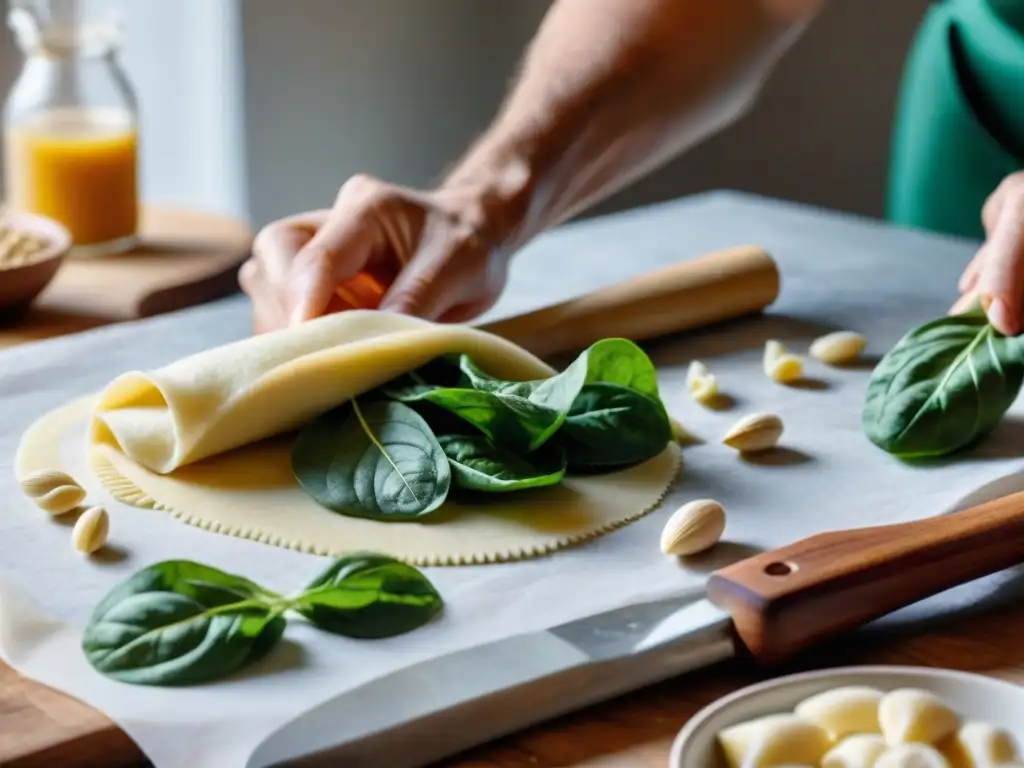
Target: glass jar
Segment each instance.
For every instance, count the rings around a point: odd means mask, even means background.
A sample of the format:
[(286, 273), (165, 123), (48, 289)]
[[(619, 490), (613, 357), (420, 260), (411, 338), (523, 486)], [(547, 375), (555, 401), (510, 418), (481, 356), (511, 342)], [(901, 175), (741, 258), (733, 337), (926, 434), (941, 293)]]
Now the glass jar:
[(6, 101), (4, 115), (5, 193), (8, 206), (54, 218), (70, 230), (76, 256), (99, 256), (124, 251), (136, 243), (139, 213), (137, 170), (137, 106), (135, 94), (118, 60), (120, 39), (114, 0), (10, 0), (8, 22), (25, 57), (23, 68)]

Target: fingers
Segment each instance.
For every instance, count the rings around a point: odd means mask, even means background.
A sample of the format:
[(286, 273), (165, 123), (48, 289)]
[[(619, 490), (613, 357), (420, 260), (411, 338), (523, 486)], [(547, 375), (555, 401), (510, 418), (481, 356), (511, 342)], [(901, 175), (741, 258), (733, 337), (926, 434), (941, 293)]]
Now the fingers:
[(379, 310), (412, 315), (435, 321), (452, 305), (452, 297), (450, 293), (455, 286), (450, 283), (444, 286), (438, 278), (444, 263), (418, 253), (398, 276), (381, 301)]
[(421, 241), (421, 247), (407, 266), (399, 274), (381, 303), (380, 310), (415, 315), (429, 320), (462, 321), (447, 319), (453, 317), (463, 317), (472, 312), (479, 313), (493, 303), (494, 297), (490, 295), (489, 286), (495, 284), (497, 276), (488, 273), (494, 268), (489, 252), (472, 236), (447, 222), (445, 226), (428, 228)]
[(980, 295), (990, 321), (995, 328), (1005, 335), (1015, 335), (1021, 331), (1021, 308), (1024, 303), (1024, 178), (1004, 190), (1001, 203), (998, 208), (998, 217), (992, 220), (992, 226), (984, 248), (985, 252), (973, 290)]
[(969, 294), (973, 292), (977, 284), (985, 256), (985, 248), (982, 246), (963, 272), (958, 284), (958, 288), (962, 294)]
[(291, 323), (299, 323), (322, 315), (335, 297), (338, 286), (355, 277), (374, 260), (382, 262), (386, 272), (394, 263), (405, 264), (411, 260), (415, 242), (423, 225), (424, 213), (411, 191), (365, 176), (354, 176), (343, 186), (327, 220), (310, 241), (296, 255), (292, 269), (291, 289), (294, 307)]
[(972, 310), (978, 302), (978, 296), (973, 293), (966, 293), (959, 298), (950, 309), (948, 315), (958, 315)]
[(378, 236), (372, 220), (367, 217), (372, 203), (364, 195), (360, 197), (346, 192), (346, 188), (353, 189), (350, 181), (339, 193), (337, 200), (323, 224), (294, 256), (287, 288), (291, 311), (288, 323), (295, 324), (316, 318), (325, 313), (335, 298), (337, 286), (356, 275), (365, 264)]
[(504, 260), (495, 258), (459, 209), (440, 206), (430, 196), (363, 176), (354, 177), (342, 187), (331, 210), (301, 214), (271, 224), (258, 234), (251, 259), (240, 271), (239, 280), (254, 302), (254, 328), (261, 332), (306, 322), (329, 312), (356, 307), (378, 306), (381, 310), (414, 315), (433, 320), (460, 322), (482, 313), (493, 304), (504, 281)]
[(324, 210), (303, 213), (273, 222), (262, 229), (254, 239), (250, 257), (240, 268), (238, 276), (240, 287), (252, 299), (254, 332), (261, 333), (287, 326), (290, 309), (286, 294), (281, 287), (287, 284), (292, 260), (295, 255), (309, 240), (326, 219), (329, 212)]
[[(950, 314), (957, 314), (966, 311), (975, 305), (978, 299), (975, 294), (982, 271), (986, 262), (987, 242), (977, 252), (963, 272), (958, 283), (958, 289), (962, 295), (950, 310)], [(991, 237), (995, 231), (1004, 206), (1007, 193), (1015, 184), (1012, 175), (1002, 181), (988, 197), (982, 207), (981, 219), (987, 237)]]
[(983, 205), (981, 213), (982, 222), (987, 236), (991, 236), (1001, 216), (1006, 199), (1012, 191), (1019, 187), (1024, 179), (1024, 174), (1019, 172), (1011, 174), (1004, 178), (992, 193), (988, 197)]

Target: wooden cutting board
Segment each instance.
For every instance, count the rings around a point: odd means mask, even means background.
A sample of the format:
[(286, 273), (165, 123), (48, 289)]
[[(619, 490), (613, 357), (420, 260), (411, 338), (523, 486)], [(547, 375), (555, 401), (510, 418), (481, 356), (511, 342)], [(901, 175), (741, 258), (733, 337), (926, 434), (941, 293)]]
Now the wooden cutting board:
[(169, 312), (213, 300), (236, 290), (238, 268), (248, 255), (253, 234), (245, 223), (216, 214), (149, 204), (143, 208), (140, 227), (142, 243), (130, 252), (100, 259), (67, 259), (54, 279), (25, 316), (12, 325), (0, 327), (0, 348), (27, 341), (61, 335), (115, 322), (131, 320)]

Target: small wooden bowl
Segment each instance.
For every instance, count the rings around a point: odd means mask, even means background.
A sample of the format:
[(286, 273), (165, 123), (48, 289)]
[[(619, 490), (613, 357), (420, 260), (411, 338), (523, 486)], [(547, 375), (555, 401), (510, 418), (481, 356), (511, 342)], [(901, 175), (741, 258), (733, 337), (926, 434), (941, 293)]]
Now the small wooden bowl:
[(6, 264), (4, 255), (0, 255), (0, 319), (7, 320), (22, 314), (54, 278), (71, 246), (71, 235), (63, 225), (47, 217), (20, 211), (9, 211), (0, 216), (0, 226), (40, 238), (45, 243), (42, 249), (32, 254), (26, 263)]

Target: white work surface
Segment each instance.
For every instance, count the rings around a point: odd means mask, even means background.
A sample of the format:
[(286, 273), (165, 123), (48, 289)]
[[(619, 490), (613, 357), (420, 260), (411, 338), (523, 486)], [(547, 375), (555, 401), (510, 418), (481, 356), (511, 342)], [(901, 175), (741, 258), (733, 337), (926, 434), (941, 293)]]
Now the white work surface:
[[(125, 729), (159, 768), (243, 765), (250, 752), (274, 727), (333, 695), (432, 656), (646, 600), (699, 590), (709, 570), (757, 549), (775, 547), (823, 530), (903, 521), (940, 513), (973, 488), (1024, 467), (1024, 423), (1019, 406), (980, 448), (968, 457), (925, 469), (905, 466), (867, 443), (858, 421), (869, 368), (840, 371), (807, 361), (806, 372), (818, 386), (792, 389), (770, 383), (760, 369), (763, 342), (776, 337), (803, 354), (812, 338), (831, 329), (857, 329), (869, 338), (869, 354), (881, 354), (909, 328), (944, 313), (956, 296), (955, 284), (975, 245), (732, 193), (716, 193), (562, 228), (538, 240), (515, 259), (509, 288), (491, 317), (528, 310), (679, 260), (742, 243), (758, 243), (776, 258), (782, 275), (781, 296), (765, 315), (652, 343), (647, 347), (659, 369), (662, 394), (670, 412), (704, 442), (684, 450), (684, 475), (660, 511), (594, 542), (533, 561), (500, 565), (426, 569), (448, 604), (443, 619), (403, 637), (377, 642), (351, 641), (294, 624), (272, 657), (239, 679), (187, 690), (134, 687), (109, 681), (90, 670), (78, 649), (78, 633), (94, 604), (116, 582), (145, 565), (168, 558), (188, 558), (240, 573), (281, 591), (297, 588), (325, 565), (324, 559), (195, 529), (159, 513), (110, 504), (112, 541), (123, 559), (93, 563), (71, 551), (69, 529), (43, 516), (19, 493), (11, 467), (20, 434), (36, 417), (68, 400), (99, 389), (124, 370), (157, 367), (194, 352), (248, 335), (249, 305), (239, 298), (165, 317), (14, 349), (0, 355), (0, 586), (0, 656), (21, 672), (98, 707)], [(666, 517), (682, 502), (699, 497), (718, 498), (729, 512), (724, 544), (693, 567), (660, 555), (657, 540)], [(785, 420), (784, 450), (766, 464), (744, 463), (717, 441), (738, 416), (755, 410), (777, 412)], [(1007, 572), (905, 610), (889, 620), (916, 620), (1013, 595), (1016, 580)], [(693, 357), (706, 361), (736, 405), (729, 411), (711, 412), (690, 401), (683, 384), (686, 366)]]

